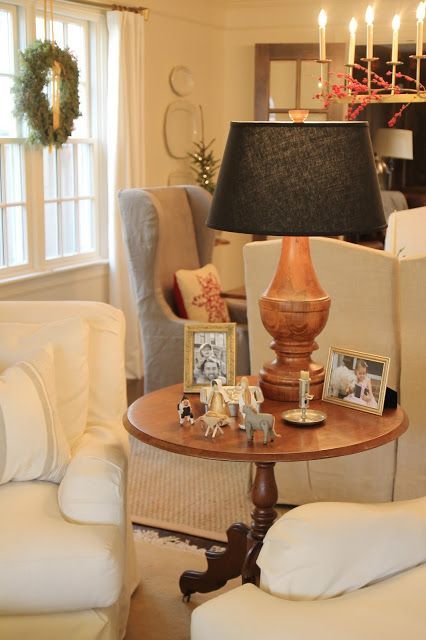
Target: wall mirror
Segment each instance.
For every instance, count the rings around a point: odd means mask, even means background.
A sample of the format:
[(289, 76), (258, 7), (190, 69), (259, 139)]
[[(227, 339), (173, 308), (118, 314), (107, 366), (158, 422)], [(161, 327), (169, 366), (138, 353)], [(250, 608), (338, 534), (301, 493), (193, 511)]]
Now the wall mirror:
[(198, 139), (200, 130), (200, 122), (199, 111), (194, 104), (184, 100), (176, 100), (168, 105), (165, 116), (164, 131), (166, 147), (169, 154), (174, 158), (186, 158), (192, 148), (193, 142)]

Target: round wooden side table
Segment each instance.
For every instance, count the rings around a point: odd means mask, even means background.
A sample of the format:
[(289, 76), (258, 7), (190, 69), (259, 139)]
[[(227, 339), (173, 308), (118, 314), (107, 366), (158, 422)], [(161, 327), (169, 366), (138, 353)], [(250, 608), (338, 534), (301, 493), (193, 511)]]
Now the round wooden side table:
[[(253, 462), (257, 468), (252, 489), (252, 499), (254, 506), (250, 528), (242, 523), (235, 523), (228, 528), (228, 548), (223, 552), (206, 552), (208, 567), (206, 572), (186, 571), (181, 576), (180, 587), (184, 597), (189, 598), (193, 592), (207, 592), (220, 588), (230, 579), (241, 575), (244, 582), (257, 582), (259, 572), (256, 561), (266, 534), (276, 517), (275, 505), (278, 495), (274, 472), (275, 463), (279, 461), (305, 461), (353, 454), (377, 447), (394, 440), (408, 428), (408, 419), (402, 408), (385, 409), (382, 416), (359, 411), (330, 403), (319, 401), (311, 402), (310, 408), (320, 410), (327, 414), (325, 423), (312, 427), (293, 426), (284, 422), (281, 417), (283, 411), (292, 407), (292, 403), (283, 403), (266, 399), (262, 405), (262, 411), (275, 415), (275, 430), (281, 435), (265, 447), (261, 433), (256, 434), (253, 444), (248, 444), (245, 432), (239, 428), (236, 419), (231, 418), (231, 424), (223, 428), (224, 434), (213, 439), (205, 436), (201, 426), (196, 422), (192, 425), (179, 426), (176, 406), (182, 394), (182, 384), (177, 384), (150, 393), (136, 400), (129, 408), (124, 423), (129, 433), (143, 442), (161, 449), (185, 455), (211, 459)], [(199, 401), (199, 396), (194, 394), (190, 399), (195, 418), (205, 412)], [(251, 383), (256, 385), (256, 379), (252, 378)]]

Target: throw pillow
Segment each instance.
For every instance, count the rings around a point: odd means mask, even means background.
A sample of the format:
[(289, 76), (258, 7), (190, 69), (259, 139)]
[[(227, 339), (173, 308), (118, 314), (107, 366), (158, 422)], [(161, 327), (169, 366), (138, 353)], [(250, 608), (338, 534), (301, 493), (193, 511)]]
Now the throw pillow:
[(203, 267), (195, 270), (188, 270), (180, 269), (175, 273), (174, 290), (174, 295), (176, 304), (180, 317), (201, 322), (207, 322), (216, 323), (229, 322), (230, 318), (226, 304), (224, 300), (220, 295), (222, 290), (219, 277), (217, 270), (213, 264), (208, 264)]
[(48, 343), (53, 345), (56, 374), (56, 393), (59, 416), (68, 439), (71, 443), (83, 433), (87, 424), (89, 383), (88, 353), (89, 345), (89, 325), (79, 317), (71, 317), (66, 319), (42, 324), (2, 322), (0, 326), (0, 372), (20, 360), (25, 358), (28, 353), (44, 347)]
[(70, 456), (70, 449), (57, 412), (56, 399), (53, 349), (51, 345), (47, 345), (27, 359), (17, 363), (4, 371), (0, 378), (0, 485), (12, 481), (47, 480), (59, 483), (63, 476)]

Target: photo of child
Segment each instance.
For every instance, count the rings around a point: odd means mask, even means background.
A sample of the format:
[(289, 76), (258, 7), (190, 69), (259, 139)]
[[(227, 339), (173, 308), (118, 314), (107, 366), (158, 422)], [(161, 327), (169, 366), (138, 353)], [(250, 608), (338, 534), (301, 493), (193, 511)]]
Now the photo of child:
[(378, 408), (377, 399), (374, 397), (371, 378), (367, 373), (368, 365), (366, 361), (361, 359), (357, 359), (354, 370), (355, 378), (348, 388), (349, 393), (343, 398), (346, 401), (371, 407), (372, 408)]
[(389, 357), (371, 356), (367, 354), (353, 351), (330, 348), (323, 394), (323, 399), (332, 402), (375, 413), (382, 414), (389, 366)]

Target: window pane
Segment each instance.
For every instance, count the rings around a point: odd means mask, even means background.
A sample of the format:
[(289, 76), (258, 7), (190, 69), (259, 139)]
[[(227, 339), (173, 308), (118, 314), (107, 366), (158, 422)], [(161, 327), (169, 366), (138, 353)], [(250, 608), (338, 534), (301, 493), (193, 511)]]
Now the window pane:
[(88, 144), (79, 144), (77, 149), (78, 167), (78, 196), (84, 196), (93, 195), (93, 161), (92, 146)]
[(15, 144), (5, 144), (4, 147), (5, 169), (5, 181), (6, 201), (10, 203), (24, 200), (23, 187), (22, 165), (21, 158), (21, 149), (19, 145)]
[(6, 211), (7, 239), (8, 264), (12, 266), (23, 264), (26, 262), (26, 234), (24, 208), (20, 206), (18, 207), (8, 207)]
[(73, 145), (69, 144), (65, 144), (58, 153), (60, 164), (60, 193), (61, 197), (69, 197), (74, 196), (74, 178), (73, 155)]
[[(65, 45), (64, 44), (64, 29), (63, 22), (54, 19), (53, 32), (53, 38), (62, 49)], [(41, 40), (45, 40), (45, 33), (44, 16), (36, 16), (36, 38)], [(51, 36), (51, 27), (50, 12), (48, 13), (47, 30), (47, 35), (48, 39), (52, 39)]]
[(0, 73), (10, 74), (14, 74), (14, 58), (13, 35), (13, 25), (12, 16), (10, 12), (0, 9)]
[(79, 77), (80, 81), (86, 81), (86, 53), (85, 30), (81, 25), (73, 23), (68, 23), (68, 40), (67, 44), (71, 51), (77, 58), (79, 70)]
[(16, 123), (12, 113), (14, 107), (11, 92), (12, 78), (5, 76), (0, 76), (0, 137), (16, 137)]
[(85, 252), (93, 251), (95, 247), (94, 244), (94, 229), (93, 208), (93, 204), (91, 200), (83, 200), (79, 202), (79, 228), (80, 252), (84, 253)]
[(79, 118), (74, 121), (74, 129), (72, 133), (72, 137), (77, 138), (82, 138), (89, 137), (90, 133), (90, 129), (89, 125), (90, 123), (88, 107), (87, 90), (86, 85), (80, 83), (78, 88), (80, 103), (80, 113), (82, 114)]
[(57, 181), (56, 174), (57, 176), (56, 168), (57, 162), (56, 153), (56, 149), (49, 150), (48, 148), (44, 148), (43, 151), (44, 191), (44, 195), (45, 199), (53, 199), (57, 197)]
[(53, 38), (59, 46), (59, 47), (63, 48), (65, 47), (64, 30), (64, 23), (57, 20), (54, 20), (54, 30), (53, 34), (54, 38)]
[(270, 62), (270, 92), (269, 105), (271, 109), (276, 108), (284, 108), (293, 109), (296, 105), (296, 74), (297, 66), (295, 61), (288, 61), (280, 60)]
[(36, 39), (43, 40), (44, 40), (45, 36), (44, 27), (44, 18), (40, 16), (36, 16)]
[(302, 68), (301, 71), (301, 87), (300, 108), (318, 108), (318, 100), (314, 97), (318, 92), (319, 73), (318, 72), (318, 63), (313, 60), (306, 60), (301, 63)]
[(75, 204), (72, 200), (71, 202), (63, 202), (61, 205), (62, 240), (63, 256), (75, 254), (77, 251), (75, 225), (76, 221), (75, 212)]
[(58, 229), (58, 215), (57, 210), (58, 208), (56, 203), (45, 204), (45, 249), (46, 259), (51, 259), (59, 256), (59, 245), (58, 240), (59, 236)]

